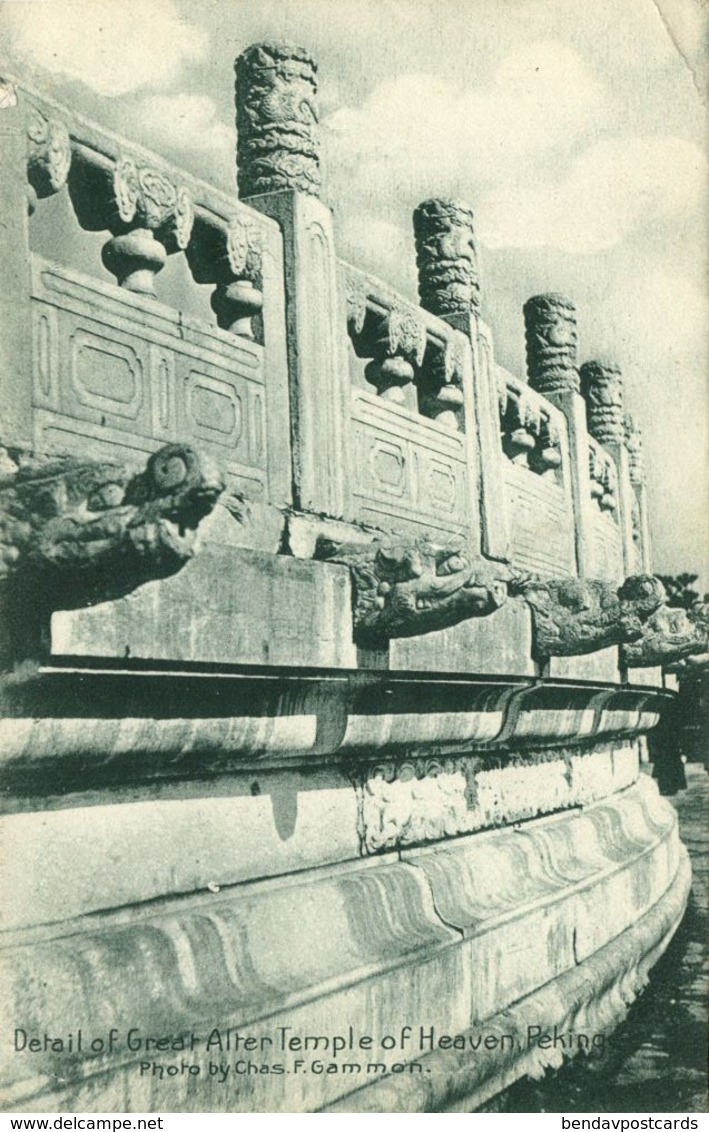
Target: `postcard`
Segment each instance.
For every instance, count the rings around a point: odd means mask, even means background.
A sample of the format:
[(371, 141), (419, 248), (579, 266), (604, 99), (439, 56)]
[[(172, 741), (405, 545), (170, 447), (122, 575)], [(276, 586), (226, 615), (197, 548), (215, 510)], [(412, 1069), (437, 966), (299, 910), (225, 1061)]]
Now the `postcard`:
[(708, 667), (706, 6), (699, 0), (356, 0), (6, 0), (0, 11), (0, 357), (0, 652), (2, 1109), (11, 1114), (481, 1113), (576, 1114), (674, 1114), (685, 1129), (706, 1109), (706, 716)]

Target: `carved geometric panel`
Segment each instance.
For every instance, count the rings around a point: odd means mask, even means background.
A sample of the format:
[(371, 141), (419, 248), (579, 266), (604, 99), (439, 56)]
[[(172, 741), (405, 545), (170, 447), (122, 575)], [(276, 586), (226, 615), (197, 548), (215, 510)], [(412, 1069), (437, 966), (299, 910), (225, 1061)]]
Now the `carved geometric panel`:
[(569, 499), (562, 486), (553, 481), (533, 474), (528, 469), (507, 462), (505, 468), (506, 491), (512, 544), (512, 563), (541, 574), (575, 574), (574, 521)]
[(352, 422), (354, 434), (353, 486), (354, 517), (395, 529), (403, 520), (446, 533), (464, 531), (469, 525), (468, 498), (469, 473), (463, 436), (443, 429), (440, 425), (367, 393), (354, 390), (352, 402)]
[(114, 341), (108, 334), (100, 334), (85, 328), (77, 328), (70, 337), (71, 356), (70, 371), (71, 386), (80, 404), (124, 417), (134, 421), (138, 414), (144, 395), (144, 374), (141, 362), (132, 346)]
[(255, 499), (265, 495), (267, 465), (263, 347), (182, 315), (162, 304), (33, 256), (32, 261), (32, 299), (34, 330), (33, 406), (44, 411), (36, 426), (54, 450), (78, 450), (84, 432), (94, 453), (111, 456), (124, 447), (154, 450), (160, 442), (191, 441), (214, 456), (228, 477), (229, 485)]
[(378, 487), (381, 493), (397, 498), (402, 498), (406, 494), (408, 483), (406, 456), (402, 445), (382, 440), (376, 433), (370, 439), (367, 452), (368, 466), (373, 481)]
[(230, 381), (210, 376), (192, 369), (189, 374), (187, 389), (187, 415), (196, 436), (217, 443), (228, 445), (235, 448), (238, 444), (243, 431), (243, 411), (241, 399)]

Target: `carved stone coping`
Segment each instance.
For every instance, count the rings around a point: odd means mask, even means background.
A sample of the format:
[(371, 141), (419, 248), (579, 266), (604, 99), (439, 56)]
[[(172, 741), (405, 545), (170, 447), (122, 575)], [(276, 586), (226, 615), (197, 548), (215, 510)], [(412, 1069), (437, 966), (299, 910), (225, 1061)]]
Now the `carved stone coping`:
[[(184, 781), (268, 766), (309, 766), (346, 755), (364, 762), (391, 752), (512, 754), (546, 745), (582, 746), (608, 734), (634, 736), (656, 725), (664, 702), (673, 695), (659, 689), (510, 677), (396, 673), (352, 670), (195, 665), (178, 669), (162, 661), (77, 662), (76, 658), (53, 658), (52, 663), (24, 676), (19, 673), (0, 680), (0, 784), (18, 797), (60, 796), (71, 792)], [(155, 703), (161, 704), (160, 723), (155, 723)]]
[(338, 263), (346, 299), (348, 325), (354, 335), (361, 333), (368, 309), (381, 318), (396, 310), (405, 312), (423, 325), (426, 336), (442, 348), (448, 343), (456, 343), (460, 336), (441, 318), (426, 310), (415, 302), (406, 298), (384, 281), (340, 259)]
[(34, 111), (46, 119), (61, 121), (68, 131), (73, 151), (80, 147), (84, 151), (86, 160), (92, 159), (97, 163), (116, 163), (123, 154), (129, 153), (138, 164), (156, 168), (169, 179), (182, 182), (192, 195), (196, 210), (200, 209), (227, 220), (234, 211), (235, 196), (218, 189), (212, 185), (175, 166), (147, 148), (124, 137), (77, 113), (69, 107), (47, 97), (23, 81), (18, 87), (20, 98), (27, 108), (28, 115)]
[(504, 453), (514, 464), (526, 467), (538, 474), (557, 471), (562, 465), (561, 441), (563, 417), (558, 410), (527, 384), (515, 378), (497, 365), (496, 372), (502, 445)]

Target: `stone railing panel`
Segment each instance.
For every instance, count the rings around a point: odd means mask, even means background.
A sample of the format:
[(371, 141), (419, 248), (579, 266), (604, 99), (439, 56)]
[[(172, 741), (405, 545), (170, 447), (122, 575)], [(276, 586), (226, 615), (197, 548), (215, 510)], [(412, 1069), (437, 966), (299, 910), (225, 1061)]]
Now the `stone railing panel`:
[(510, 555), (513, 564), (545, 574), (573, 574), (575, 570), (574, 535), (574, 511), (571, 493), (566, 422), (563, 414), (540, 394), (499, 366), (494, 366), (498, 396), (503, 480), (511, 544)]
[(598, 578), (613, 580), (622, 578), (624, 569), (624, 554), (620, 512), (618, 472), (614, 458), (600, 443), (588, 436), (590, 493), (592, 498), (589, 553), (590, 565), (589, 573)]
[(472, 389), (472, 356), (464, 335), (433, 315), (408, 301), (378, 280), (341, 263), (340, 279), (347, 310), (347, 325), (353, 352), (368, 361), (364, 377), (379, 390), (377, 395), (351, 385), (350, 427), (352, 434), (352, 459), (349, 517), (386, 529), (404, 529), (448, 535), (461, 533), (477, 547), (480, 539), (476, 485), (478, 468)]
[[(289, 404), (285, 333), (282, 240), (276, 223), (195, 178), (176, 170), (159, 158), (30, 91), (20, 89), (18, 110), (24, 135), (25, 171), (18, 166), (13, 175), (38, 217), (45, 197), (64, 192), (71, 204), (78, 242), (82, 229), (107, 233), (101, 258), (117, 282), (102, 280), (98, 256), (81, 271), (66, 263), (65, 234), (56, 239), (45, 223), (30, 244), (21, 240), (23, 217), (13, 238), (31, 270), (23, 300), (31, 306), (24, 340), (12, 349), (25, 368), (25, 380), (8, 387), (3, 399), (4, 439), (48, 452), (83, 452), (133, 461), (165, 442), (186, 440), (211, 453), (225, 470), (230, 488), (248, 497), (286, 505), (291, 495)], [(212, 306), (219, 326), (160, 300), (159, 273), (171, 255), (184, 256), (195, 283), (213, 284)], [(20, 188), (9, 184), (3, 188), (4, 199)]]

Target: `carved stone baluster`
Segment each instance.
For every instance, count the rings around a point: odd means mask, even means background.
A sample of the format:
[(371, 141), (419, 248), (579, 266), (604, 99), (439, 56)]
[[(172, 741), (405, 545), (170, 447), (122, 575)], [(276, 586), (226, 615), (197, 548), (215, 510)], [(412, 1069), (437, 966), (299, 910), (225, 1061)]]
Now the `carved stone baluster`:
[(117, 217), (110, 226), (114, 234), (101, 251), (104, 265), (116, 278), (121, 288), (141, 294), (154, 296), (154, 278), (165, 265), (168, 253), (188, 247), (194, 216), (192, 200), (188, 191), (157, 170), (140, 166), (131, 158), (122, 158), (115, 165), (113, 184)]
[(27, 126), (28, 151), (27, 168), (29, 185), (28, 194), (28, 209), (31, 214), (35, 211), (37, 198), (44, 198), (58, 192), (66, 185), (71, 164), (71, 144), (67, 127), (59, 119), (46, 117), (34, 108), (30, 114)]
[(529, 463), (533, 470), (541, 474), (552, 471), (560, 467), (562, 462), (561, 451), (561, 440), (558, 425), (548, 417), (542, 415), (539, 434), (536, 448), (529, 456)]
[(615, 512), (618, 505), (618, 479), (615, 464), (611, 457), (607, 457), (604, 463), (602, 475), (602, 484), (603, 492), (599, 500), (599, 505), (601, 510)]
[(623, 384), (620, 368), (614, 363), (594, 360), (583, 364), (580, 371), (581, 391), (586, 403), (588, 430), (591, 436), (602, 444), (621, 444), (624, 439)]
[(603, 466), (600, 454), (594, 446), (589, 445), (589, 465), (590, 493), (592, 498), (598, 501), (601, 499), (604, 493), (603, 478)]
[(417, 258), (420, 302), (423, 308), (445, 319), (456, 315), (469, 316), (480, 308), (480, 283), (474, 233), (474, 218), (472, 209), (462, 201), (435, 198), (423, 202), (414, 210), (413, 219)]
[(575, 306), (561, 294), (551, 293), (534, 296), (524, 305), (528, 373), (530, 386), (545, 396), (571, 392), (579, 393), (579, 375), (577, 367), (577, 331)]
[(226, 253), (231, 279), (219, 284), (212, 296), (211, 305), (216, 315), (219, 326), (241, 336), (254, 338), (252, 319), (261, 312), (263, 305), (262, 280), (262, 249), (261, 232), (258, 226), (237, 215), (232, 221), (227, 232)]
[(316, 105), (317, 83), (317, 64), (304, 48), (270, 42), (252, 45), (236, 60), (237, 98), (237, 154), (239, 195), (243, 198), (290, 188), (318, 197), (320, 188), (319, 147), (317, 133), (318, 118)]
[(439, 352), (431, 373), (433, 389), (424, 391), (420, 394), (419, 405), (422, 413), (452, 431), (461, 430), (461, 412), (464, 406), (463, 379), (463, 366), (462, 345), (458, 342), (447, 341), (443, 350)]
[(392, 308), (381, 321), (380, 332), (374, 344), (374, 359), (365, 368), (365, 379), (375, 386), (379, 395), (386, 400), (401, 404), (405, 402), (404, 388), (413, 382), (415, 374), (414, 366), (421, 366), (426, 346), (426, 329), (421, 319), (417, 318), (415, 312), (400, 308)]
[(536, 445), (536, 438), (539, 434), (541, 424), (539, 410), (527, 399), (522, 395), (518, 397), (510, 396), (505, 423), (505, 431), (503, 439), (503, 449), (512, 463), (524, 466), (529, 466), (529, 458)]

